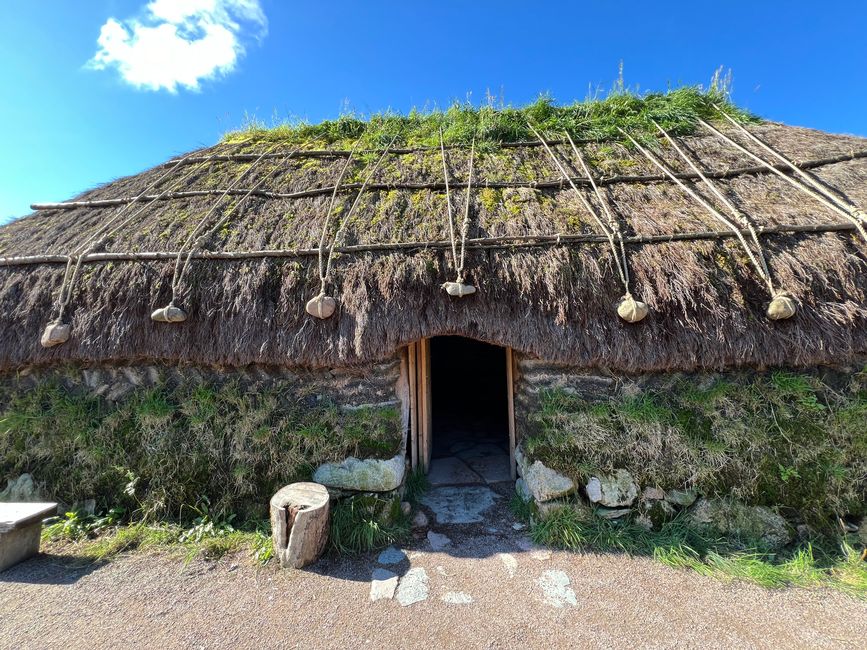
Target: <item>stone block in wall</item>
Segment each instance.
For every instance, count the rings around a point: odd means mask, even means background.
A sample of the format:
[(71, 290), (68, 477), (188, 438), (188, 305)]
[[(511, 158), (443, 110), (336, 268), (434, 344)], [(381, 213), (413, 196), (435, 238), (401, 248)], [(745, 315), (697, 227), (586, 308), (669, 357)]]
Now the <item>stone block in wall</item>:
[(313, 480), (330, 488), (363, 492), (387, 492), (397, 489), (402, 485), (406, 468), (405, 454), (402, 450), (398, 455), (386, 460), (374, 459), (359, 459), (352, 457), (338, 463), (326, 463), (318, 467), (313, 474)]

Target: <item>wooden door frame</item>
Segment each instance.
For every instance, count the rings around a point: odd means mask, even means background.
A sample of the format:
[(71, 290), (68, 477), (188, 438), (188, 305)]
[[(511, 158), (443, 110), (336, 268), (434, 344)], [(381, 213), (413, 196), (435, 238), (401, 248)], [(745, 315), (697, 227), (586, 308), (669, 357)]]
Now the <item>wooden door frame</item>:
[[(431, 371), (430, 338), (424, 338), (407, 345), (409, 384), (410, 414), (410, 446), (413, 470), (419, 468), (426, 474), (429, 470), (432, 447), (432, 436)], [(515, 457), (516, 435), (515, 408), (514, 403), (515, 361), (512, 347), (504, 347), (506, 368), (506, 390), (507, 390), (510, 473), (513, 480), (517, 477)]]

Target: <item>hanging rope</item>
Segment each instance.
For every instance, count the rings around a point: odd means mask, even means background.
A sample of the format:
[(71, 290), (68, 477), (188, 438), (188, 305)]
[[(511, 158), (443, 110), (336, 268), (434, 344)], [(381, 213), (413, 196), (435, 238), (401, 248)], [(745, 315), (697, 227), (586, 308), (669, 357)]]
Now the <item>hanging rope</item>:
[[(189, 267), (193, 252), (205, 242), (207, 236), (198, 236), (229, 191), (244, 179), (264, 157), (267, 153), (274, 150), (279, 145), (275, 144), (261, 153), (230, 185), (220, 196), (200, 220), (179, 249), (175, 262), (171, 283), (171, 300), (167, 306), (159, 308), (152, 312), (151, 317), (153, 321), (174, 323), (186, 320), (187, 315), (185, 311), (177, 306), (182, 278)], [(227, 218), (252, 192), (247, 192), (229, 211), (223, 218)], [(267, 176), (256, 185), (262, 185)]]
[(336, 300), (325, 293), (330, 277), (335, 248), (342, 235), (346, 225), (359, 204), (365, 189), (398, 138), (397, 133), (382, 152), (374, 165), (369, 170), (349, 209), (341, 219), (325, 258), (324, 271), (322, 269), (322, 247), (324, 243), (327, 231), (327, 226), (339, 183), (348, 166), (349, 160), (342, 171), (331, 200), (320, 244), (320, 292), (306, 303), (305, 308), (310, 315), (320, 319), (328, 319), (336, 309)]
[[(71, 334), (71, 325), (63, 322), (66, 309), (71, 299), (73, 290), (82, 265), (90, 254), (105, 243), (146, 209), (147, 203), (118, 224), (119, 219), (140, 200), (193, 156), (189, 155), (180, 159), (139, 194), (134, 197), (132, 201), (121, 208), (68, 256), (65, 270), (57, 300), (58, 316), (46, 326), (40, 340), (42, 346), (48, 348), (67, 342)], [(194, 166), (159, 195), (160, 198), (170, 193), (197, 171)]]
[(768, 170), (778, 176), (797, 189), (815, 199), (836, 213), (842, 216), (854, 224), (860, 235), (867, 241), (867, 229), (865, 225), (867, 221), (864, 217), (864, 212), (857, 208), (842, 207), (837, 200), (827, 195), (823, 192), (817, 191), (803, 183), (781, 171), (705, 121), (699, 118), (698, 122), (707, 129), (732, 146), (760, 164)]
[(614, 219), (600, 193), (586, 165), (568, 133), (567, 136), (585, 172), (591, 180), (592, 185), (606, 213), (608, 220), (608, 226), (601, 218), (584, 195), (578, 188), (565, 168), (546, 141), (532, 125), (528, 123), (530, 129), (539, 140), (562, 176), (569, 184), (587, 211), (595, 221), (606, 237), (612, 252), (613, 258), (625, 292), (618, 304), (617, 309), (618, 315), (627, 322), (634, 323), (644, 319), (649, 312), (647, 304), (637, 300), (631, 295), (626, 254), (619, 226)]
[(318, 249), (318, 266), (320, 282), (320, 288), (324, 288), (326, 281), (326, 262), (325, 255), (327, 238), (330, 222), (334, 207), (337, 195), (343, 179), (351, 163), (356, 150), (360, 143), (360, 139), (358, 139), (349, 154), (337, 178), (332, 192), (323, 226)]
[[(646, 149), (626, 131), (619, 127), (618, 128), (649, 161), (672, 180), (689, 196), (701, 205), (709, 214), (729, 228), (736, 236), (757, 272), (767, 286), (772, 298), (766, 312), (771, 319), (778, 320), (789, 318), (794, 315), (796, 308), (795, 299), (788, 294), (779, 292), (775, 288), (756, 234), (749, 223), (761, 260), (760, 261), (749, 245), (740, 229), (730, 220), (685, 183), (675, 176), (674, 172)], [(688, 163), (702, 180), (706, 182), (720, 199), (734, 211), (738, 220), (745, 219), (710, 183), (703, 174), (660, 126), (656, 125), (676, 150)]]
[[(250, 197), (256, 190), (282, 171), (282, 167), (278, 164), (273, 170), (264, 176), (252, 187), (203, 235), (199, 238), (196, 248), (202, 247), (205, 243), (228, 222), (230, 218)], [(173, 288), (173, 304), (175, 300), (183, 279), (191, 263), (195, 249), (194, 247), (188, 251), (184, 265)], [(169, 311), (167, 306), (162, 314), (166, 318), (160, 318), (159, 309), (152, 314), (152, 318), (156, 315), (155, 320), (163, 322), (179, 322), (171, 319), (173, 315), (176, 319), (179, 313)], [(280, 160), (281, 164), (293, 157), (300, 149), (296, 148), (283, 156)], [(277, 147), (273, 146), (271, 150)]]
[(449, 231), (453, 262), (456, 274), (456, 281), (443, 283), (442, 288), (450, 295), (456, 297), (462, 297), (476, 292), (476, 286), (464, 283), (464, 271), (467, 236), (469, 228), (471, 195), (473, 178), (475, 150), (475, 136), (472, 137), (464, 217), (461, 225), (460, 234), (461, 240), (460, 253), (458, 253), (449, 183), (449, 177), (442, 130), (440, 128), (440, 147), (444, 173), (447, 205)]
[(609, 229), (613, 234), (620, 247), (620, 251), (624, 282), (627, 293), (629, 292), (630, 277), (628, 263), (623, 235), (619, 222), (615, 219), (609, 208), (608, 203), (599, 189), (583, 157), (571, 137), (567, 131), (566, 136), (584, 172), (587, 176), (591, 186), (606, 216)]
[(780, 152), (762, 140), (726, 113), (718, 105), (713, 104), (714, 108), (726, 119), (750, 139), (790, 168), (796, 174), (809, 184), (813, 188), (836, 204), (842, 209), (846, 210), (851, 216), (867, 224), (867, 213), (845, 197), (837, 194), (821, 183), (811, 174), (804, 171)]
[[(710, 190), (729, 210), (735, 219), (739, 221), (742, 227), (748, 231), (757, 250), (756, 257), (758, 261), (757, 270), (767, 284), (772, 295), (776, 293), (769, 268), (755, 226), (746, 214), (736, 208), (731, 202), (706, 176), (693, 161), (658, 123), (651, 120), (660, 132), (676, 151)], [(742, 236), (740, 236), (743, 245), (749, 250)], [(733, 230), (740, 235), (737, 229)]]
[(360, 142), (359, 138), (353, 147), (337, 178), (328, 206), (317, 252), (318, 258), (318, 267), (320, 286), (320, 293), (306, 303), (306, 311), (317, 318), (324, 319), (330, 317), (336, 308), (336, 300), (324, 294), (327, 280), (327, 268), (330, 264), (330, 254), (326, 264), (326, 245), (330, 222), (338, 192), (342, 181), (351, 163), (354, 154)]

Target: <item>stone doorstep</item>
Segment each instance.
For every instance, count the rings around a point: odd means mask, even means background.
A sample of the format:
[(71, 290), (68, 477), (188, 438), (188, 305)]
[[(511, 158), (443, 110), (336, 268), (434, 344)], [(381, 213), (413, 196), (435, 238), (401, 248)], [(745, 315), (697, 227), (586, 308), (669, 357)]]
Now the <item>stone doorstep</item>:
[(0, 503), (0, 572), (34, 555), (39, 552), (42, 522), (46, 516), (56, 513), (57, 503)]

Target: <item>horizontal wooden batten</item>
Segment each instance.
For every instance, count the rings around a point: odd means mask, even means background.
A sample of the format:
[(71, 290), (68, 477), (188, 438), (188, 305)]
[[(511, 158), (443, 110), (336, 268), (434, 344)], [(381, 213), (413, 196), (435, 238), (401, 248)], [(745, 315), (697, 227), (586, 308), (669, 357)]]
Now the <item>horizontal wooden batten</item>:
[[(120, 206), (135, 202), (163, 201), (222, 195), (255, 197), (267, 200), (289, 200), (328, 195), (336, 191), (333, 185), (293, 192), (279, 192), (270, 190), (245, 188), (190, 190), (134, 197), (125, 197), (87, 201), (74, 201), (50, 203), (32, 203), (31, 209), (39, 211), (87, 208), (91, 209)], [(478, 188), (499, 189), (563, 189), (568, 183), (563, 179), (531, 182), (479, 181), (473, 184)], [(625, 184), (672, 183), (664, 174), (626, 175), (594, 178), (596, 184), (602, 186)], [(366, 191), (422, 190), (445, 191), (445, 182), (426, 183), (369, 183)], [(761, 175), (771, 173), (767, 166), (752, 166), (706, 172), (705, 177), (712, 179), (724, 179), (747, 175)], [(819, 167), (858, 159), (867, 158), (867, 150), (805, 162), (798, 165), (799, 169), (814, 169)], [(343, 194), (361, 190), (362, 183), (348, 183), (339, 186), (338, 192)], [(577, 186), (591, 188), (589, 178), (579, 176), (570, 178)], [(700, 175), (693, 173), (675, 173), (675, 177), (682, 180), (698, 180)], [(467, 183), (451, 182), (450, 189), (467, 189)], [(787, 165), (769, 165), (781, 172), (790, 171)]]
[[(601, 234), (581, 233), (582, 234), (542, 235), (467, 239), (467, 249), (478, 250), (511, 249), (598, 244), (607, 242), (606, 236)], [(316, 257), (320, 251), (315, 248), (290, 250), (211, 251), (203, 250), (191, 252), (191, 259), (236, 261), (251, 259)], [(436, 250), (449, 249), (452, 245), (447, 240), (434, 241), (385, 243), (335, 247), (335, 253), (350, 254), (373, 252)], [(737, 237), (733, 231), (701, 231), (695, 232), (623, 237), (624, 244), (635, 245), (726, 239)], [(159, 251), (138, 253), (110, 252), (94, 253), (84, 256), (82, 264), (122, 261), (140, 262), (172, 260), (177, 259), (178, 251)], [(855, 231), (854, 223), (841, 223), (802, 225), (784, 225), (760, 229), (759, 235), (818, 234)], [(68, 254), (39, 255), (0, 257), (0, 267), (7, 266), (53, 264), (66, 264), (70, 258)]]

